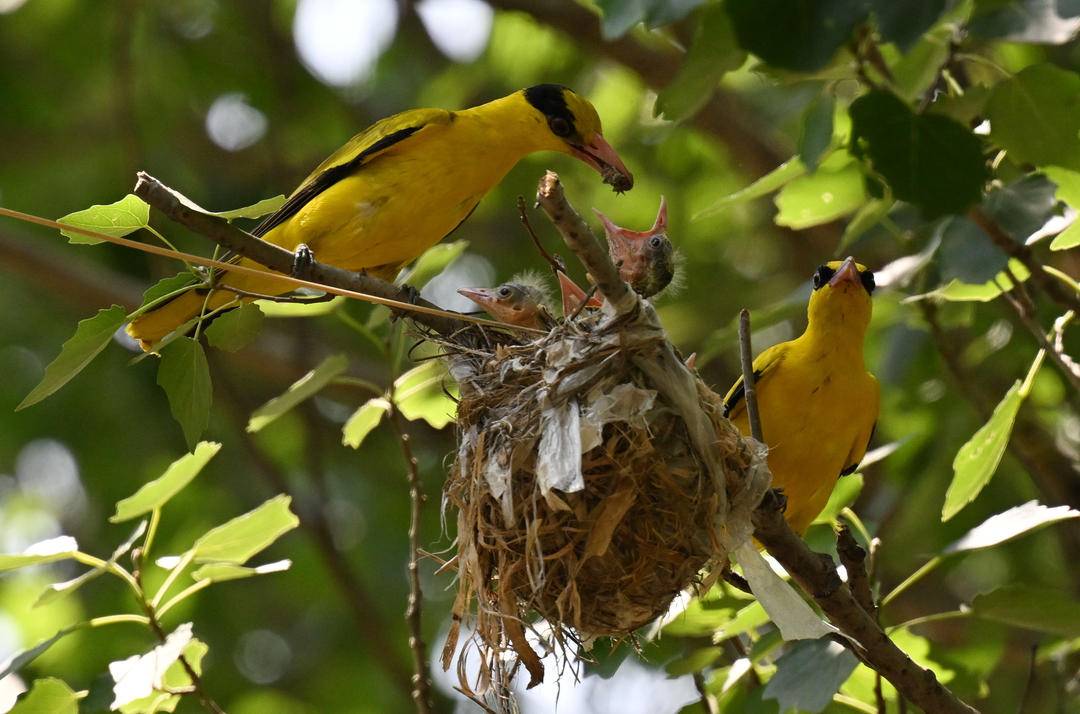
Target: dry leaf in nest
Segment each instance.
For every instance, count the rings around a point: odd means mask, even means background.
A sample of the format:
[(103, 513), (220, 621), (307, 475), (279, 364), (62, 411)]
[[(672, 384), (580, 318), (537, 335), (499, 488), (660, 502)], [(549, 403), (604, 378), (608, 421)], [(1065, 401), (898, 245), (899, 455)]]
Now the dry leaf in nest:
[[(503, 693), (517, 664), (492, 669), (492, 663), (515, 659), (528, 669), (531, 686), (542, 680), (543, 666), (524, 635), (528, 624), (538, 617), (546, 620), (557, 646), (602, 634), (622, 638), (664, 613), (676, 595), (694, 583), (707, 562), (727, 560), (716, 531), (727, 512), (726, 477), (745, 473), (751, 458), (737, 431), (721, 416), (720, 399), (698, 381), (682, 389), (682, 404), (672, 403), (670, 384), (656, 385), (657, 367), (669, 348), (649, 307), (647, 320), (618, 320), (595, 316), (583, 323), (563, 324), (535, 342), (487, 347), (444, 343), (451, 371), (462, 387), (458, 412), (459, 450), (445, 488), (446, 499), (458, 510), (458, 588), (453, 627), (442, 655), (447, 668), (457, 647), (460, 626), (475, 606), (475, 639), (481, 655), (481, 679)], [(689, 407), (704, 412), (712, 466), (704, 462), (683, 416)]]

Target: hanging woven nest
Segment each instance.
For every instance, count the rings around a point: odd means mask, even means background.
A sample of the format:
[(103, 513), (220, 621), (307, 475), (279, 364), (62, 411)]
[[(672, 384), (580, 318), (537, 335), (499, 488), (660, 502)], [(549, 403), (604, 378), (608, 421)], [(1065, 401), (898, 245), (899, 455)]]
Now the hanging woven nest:
[(543, 619), (557, 646), (598, 636), (626, 637), (667, 611), (675, 595), (699, 582), (704, 567), (727, 564), (724, 533), (730, 502), (728, 490), (739, 490), (754, 454), (722, 413), (721, 399), (686, 369), (669, 345), (649, 304), (641, 301), (631, 317), (599, 313), (574, 322), (564, 322), (536, 341), (477, 344), (476, 333), (443, 343), (447, 361), (462, 393), (458, 409), (459, 449), (445, 487), (445, 499), (457, 510), (457, 592), (453, 626), (442, 656), (447, 668), (457, 647), (461, 622), (472, 626), (480, 660), (480, 690), (489, 684), (503, 694), (519, 662), (530, 672), (530, 686), (542, 680), (543, 665), (524, 634), (529, 624)]

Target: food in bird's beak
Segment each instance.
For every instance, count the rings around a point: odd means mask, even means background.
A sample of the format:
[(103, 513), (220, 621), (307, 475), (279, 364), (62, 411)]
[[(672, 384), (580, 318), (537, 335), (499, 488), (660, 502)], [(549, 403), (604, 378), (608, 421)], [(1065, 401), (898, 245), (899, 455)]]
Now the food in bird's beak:
[(644, 297), (650, 297), (662, 291), (671, 281), (674, 276), (674, 249), (667, 235), (667, 210), (666, 201), (662, 196), (660, 206), (653, 227), (646, 231), (633, 231), (620, 227), (599, 211), (595, 211), (603, 224), (609, 247), (609, 255), (619, 268), (620, 276), (637, 292)]
[(830, 287), (835, 287), (843, 282), (849, 282), (858, 285), (862, 282), (854, 258), (849, 255), (844, 261), (840, 267), (829, 281)]
[(575, 156), (591, 166), (601, 174), (604, 183), (611, 185), (616, 192), (622, 192), (630, 190), (633, 185), (633, 177), (611, 145), (598, 133), (594, 133), (590, 140), (583, 145), (572, 145), (571, 148)]

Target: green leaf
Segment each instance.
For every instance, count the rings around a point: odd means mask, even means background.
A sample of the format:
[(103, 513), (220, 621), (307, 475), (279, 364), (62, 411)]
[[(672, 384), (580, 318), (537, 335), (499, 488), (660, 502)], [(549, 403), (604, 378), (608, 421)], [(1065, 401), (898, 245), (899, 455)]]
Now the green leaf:
[(206, 212), (212, 215), (231, 221), (238, 218), (254, 219), (275, 212), (285, 203), (286, 199), (285, 195), (279, 195), (274, 197), (263, 199), (252, 205), (227, 211), (217, 212)]
[(1017, 380), (996, 407), (988, 422), (975, 433), (959, 450), (953, 462), (953, 478), (947, 491), (942, 512), (942, 521), (948, 520), (979, 494), (994, 474), (1007, 446), (1019, 408), (1029, 393), (1045, 356), (1043, 352), (1039, 352), (1031, 366), (1023, 382)]
[(53, 394), (79, 373), (102, 351), (125, 321), (127, 313), (123, 307), (114, 305), (110, 308), (99, 310), (97, 314), (78, 323), (75, 333), (62, 345), (60, 353), (46, 368), (42, 380), (19, 404), (15, 411), (23, 409), (39, 402)]
[(724, 74), (737, 69), (745, 62), (747, 55), (738, 44), (728, 15), (719, 3), (702, 8), (691, 44), (673, 80), (658, 94), (654, 108), (654, 116), (663, 115), (668, 121), (680, 121), (694, 114), (708, 101)]
[(664, 668), (667, 675), (673, 677), (700, 672), (714, 663), (724, 655), (724, 648), (717, 646), (710, 646), (697, 649), (685, 656), (667, 663)]
[(78, 545), (76, 540), (69, 536), (60, 536), (32, 544), (19, 554), (0, 555), (0, 573), (7, 571), (25, 567), (68, 559), (78, 551)]
[(977, 0), (975, 15), (968, 25), (969, 31), (983, 38), (1032, 43), (1063, 44), (1075, 37), (1080, 27), (1080, 21), (1061, 14), (1062, 0), (1010, 0), (1006, 2)]
[(144, 292), (140, 307), (145, 307), (162, 298), (186, 287), (197, 285), (201, 282), (197, 276), (190, 272), (182, 272), (176, 275), (164, 278), (151, 286)]
[(444, 385), (450, 378), (446, 367), (441, 360), (431, 359), (403, 374), (394, 382), (393, 399), (400, 413), (408, 420), (424, 419), (432, 428), (441, 429), (454, 420), (456, 413), (456, 403), (445, 392)]
[(816, 71), (828, 65), (838, 50), (848, 42), (856, 25), (867, 17), (868, 11), (864, 0), (729, 0), (724, 4), (730, 15), (741, 46), (774, 67), (805, 72)]
[(942, 551), (942, 555), (947, 555), (987, 548), (1012, 540), (1033, 531), (1057, 522), (1080, 517), (1080, 512), (1064, 505), (1055, 507), (1044, 506), (1033, 500), (993, 516), (969, 531), (962, 537), (948, 546)]
[(868, 0), (881, 36), (885, 41), (894, 43), (905, 53), (934, 25), (946, 9), (946, 0), (906, 0), (899, 2), (892, 0)]
[(75, 630), (77, 628), (70, 627), (61, 630), (31, 647), (24, 650), (17, 651), (4, 660), (0, 661), (0, 680), (6, 678), (9, 674), (18, 672), (58, 641)]
[(650, 28), (673, 23), (683, 18), (697, 6), (702, 4), (705, 0), (596, 0), (596, 5), (602, 10), (602, 21), (601, 30), (604, 41), (619, 38), (639, 23), (645, 22)]
[(114, 564), (133, 547), (135, 543), (146, 531), (148, 523), (144, 520), (137, 526), (129, 537), (116, 548), (106, 563), (85, 572), (73, 579), (50, 585), (38, 598), (31, 607), (35, 608), (47, 605), (71, 594), (87, 583), (102, 575), (110, 565)]
[(954, 279), (965, 283), (974, 284), (983, 283), (991, 280), (1006, 267), (1009, 257), (1004, 251), (997, 247), (977, 225), (964, 216), (949, 216), (943, 222), (937, 232), (941, 240), (941, 244), (937, 252), (941, 278), (946, 281)]
[[(1002, 294), (1002, 286), (1006, 289), (1012, 289), (1012, 281), (1003, 270), (992, 280), (982, 284), (968, 284), (954, 279), (942, 287), (930, 292), (905, 298), (905, 302), (910, 302), (922, 299), (938, 299), (957, 302), (989, 302)], [(1029, 272), (1017, 259), (1011, 259), (1007, 266), (1020, 282), (1026, 281), (1030, 276)]]
[(231, 580), (244, 579), (260, 575), (286, 571), (291, 567), (291, 560), (286, 559), (254, 567), (248, 567), (226, 562), (209, 563), (199, 568), (192, 573), (193, 579), (197, 581), (225, 582)]
[(62, 680), (54, 678), (44, 678), (35, 681), (29, 692), (25, 695), (9, 710), (9, 714), (78, 714), (78, 701), (85, 696), (86, 692), (76, 693)]
[(193, 447), (208, 425), (212, 398), (212, 386), (209, 368), (202, 345), (190, 337), (178, 337), (162, 351), (162, 358), (158, 369), (157, 382), (167, 395), (172, 415), (181, 426), (189, 447)]
[(342, 296), (337, 296), (329, 300), (308, 302), (282, 302), (270, 300), (258, 300), (253, 303), (259, 308), (266, 318), (307, 318), (320, 316), (332, 313), (338, 309), (347, 299)]
[(840, 512), (855, 502), (861, 493), (864, 483), (864, 479), (861, 473), (856, 473), (844, 477), (839, 480), (822, 512), (814, 519), (813, 524), (830, 524), (834, 523)]
[(114, 523), (132, 519), (161, 507), (190, 483), (210, 460), (217, 454), (221, 447), (221, 443), (203, 442), (199, 443), (192, 452), (183, 456), (171, 463), (161, 476), (145, 484), (133, 495), (116, 503), (116, 512), (109, 520)]
[(257, 432), (300, 403), (318, 392), (347, 369), (349, 361), (345, 355), (337, 354), (328, 357), (313, 369), (291, 385), (284, 393), (272, 399), (253, 412), (246, 427), (248, 432)]
[(779, 189), (791, 181), (805, 174), (807, 169), (800, 159), (796, 156), (746, 187), (721, 198), (710, 206), (700, 211), (693, 216), (694, 221), (713, 215), (726, 208), (737, 205), (762, 197)]
[(149, 698), (152, 700), (164, 683), (165, 674), (178, 660), (192, 641), (192, 623), (185, 623), (180, 625), (166, 637), (164, 642), (143, 655), (134, 655), (124, 660), (109, 662), (109, 672), (115, 683), (113, 690), (115, 696), (110, 708), (124, 712), (145, 712), (154, 708), (141, 705), (138, 709), (122, 708), (133, 702)]
[(882, 91), (872, 91), (853, 102), (849, 110), (852, 121), (852, 153), (869, 161), (873, 169), (887, 181), (894, 197), (917, 205), (927, 218), (960, 212), (979, 200), (988, 175), (980, 140), (969, 129), (947, 117), (933, 114), (917, 115), (898, 96)]
[(779, 211), (775, 218), (775, 224), (800, 229), (826, 223), (854, 212), (866, 202), (867, 196), (862, 172), (855, 164), (836, 170), (828, 170), (823, 167), (812, 174), (795, 179), (782, 188), (774, 200)]
[(1048, 64), (1039, 64), (1028, 67), (1013, 77), (997, 84), (987, 104), (986, 113), (991, 125), (991, 140), (1008, 151), (1014, 162), (1035, 164), (1042, 166), (1058, 166), (1080, 171), (1080, 74)]
[(239, 308), (228, 311), (216, 318), (205, 331), (209, 344), (219, 349), (230, 352), (236, 352), (251, 343), (257, 336), (262, 326), (264, 317), (261, 309), (256, 303), (243, 303)]
[[(1080, 214), (1080, 172), (1073, 171), (1057, 167), (1047, 167), (1042, 170), (1046, 175), (1056, 186), (1055, 197), (1061, 201)], [(1075, 220), (1051, 242), (1050, 249), (1054, 251), (1066, 250), (1080, 245), (1080, 220)]]
[(407, 283), (416, 289), (420, 289), (457, 259), (468, 248), (469, 242), (465, 240), (458, 240), (448, 243), (440, 243), (425, 251), (417, 260), (410, 271), (397, 282)]
[(825, 91), (813, 99), (809, 104), (803, 114), (801, 130), (797, 148), (803, 164), (812, 172), (816, 170), (821, 157), (831, 146), (833, 134), (835, 107), (835, 98), (829, 91)]
[(347, 421), (343, 428), (343, 445), (358, 448), (369, 433), (381, 422), (383, 417), (390, 409), (390, 402), (384, 398), (373, 398), (360, 407)]
[[(129, 194), (115, 203), (104, 205), (94, 205), (87, 209), (68, 214), (57, 221), (61, 223), (98, 232), (115, 237), (122, 237), (149, 225), (149, 205), (136, 196)], [(60, 230), (61, 234), (69, 238), (71, 244), (95, 245), (105, 241), (65, 230)]]
[(845, 228), (836, 251), (838, 255), (868, 231), (877, 226), (895, 205), (895, 201), (891, 199), (873, 199), (864, 204), (854, 215)]
[(976, 616), (1012, 625), (1065, 637), (1080, 637), (1080, 602), (1064, 591), (1024, 585), (1007, 585), (991, 592), (976, 596), (972, 603), (972, 610)]
[(223, 562), (241, 565), (253, 556), (268, 547), (282, 535), (298, 525), (300, 521), (290, 510), (291, 497), (280, 495), (267, 501), (252, 511), (237, 517), (211, 530), (198, 539), (192, 548), (195, 562)]
[(860, 663), (844, 646), (828, 638), (813, 640), (802, 640), (795, 643), (776, 662), (777, 670), (765, 687), (763, 698), (777, 700), (781, 712), (795, 711), (815, 714), (825, 709), (841, 686)]

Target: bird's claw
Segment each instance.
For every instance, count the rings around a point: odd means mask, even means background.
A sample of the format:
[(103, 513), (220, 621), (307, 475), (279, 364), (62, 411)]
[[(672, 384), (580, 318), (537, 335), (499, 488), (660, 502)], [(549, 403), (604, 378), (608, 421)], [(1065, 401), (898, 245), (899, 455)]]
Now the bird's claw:
[(295, 248), (293, 256), (293, 262), (291, 270), (292, 276), (298, 278), (303, 278), (314, 263), (315, 259), (313, 251), (305, 244), (301, 243)]
[(777, 507), (780, 513), (785, 513), (788, 506), (788, 498), (782, 488), (774, 488), (773, 492), (775, 496)]

